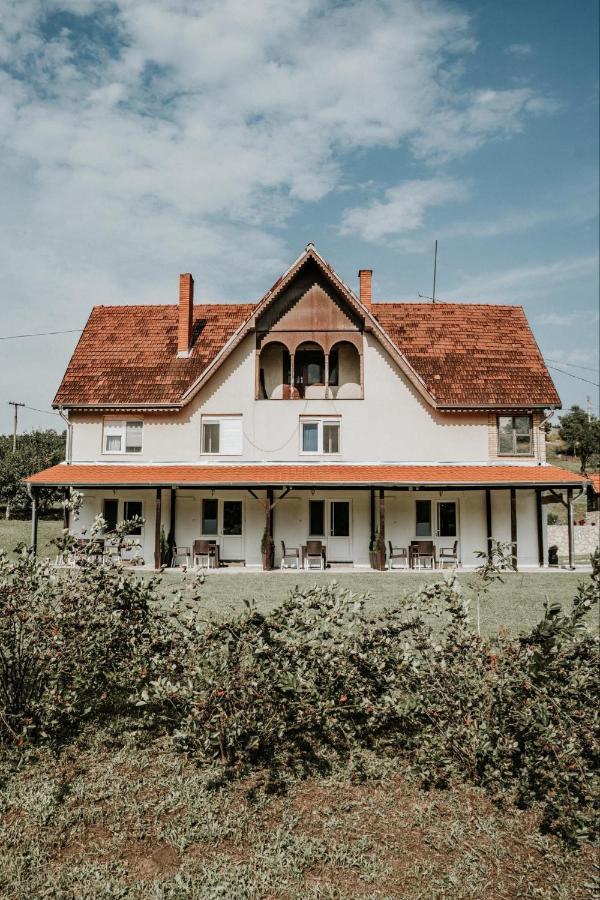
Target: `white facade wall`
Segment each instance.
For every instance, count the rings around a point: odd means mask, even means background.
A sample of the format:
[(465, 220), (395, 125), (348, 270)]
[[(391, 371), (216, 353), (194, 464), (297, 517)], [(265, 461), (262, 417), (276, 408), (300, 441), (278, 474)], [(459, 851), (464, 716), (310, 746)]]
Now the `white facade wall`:
[[(177, 414), (144, 414), (143, 452), (139, 454), (102, 454), (102, 416), (73, 413), (72, 462), (192, 463), (306, 461), (300, 450), (299, 420), (301, 415), (341, 415), (341, 451), (339, 455), (323, 457), (326, 462), (357, 462), (484, 463), (489, 460), (487, 414), (445, 414), (436, 412), (418, 394), (375, 338), (365, 336), (364, 383), (364, 400), (255, 400), (255, 353), (253, 337), (249, 336), (184, 410)], [(243, 456), (205, 456), (200, 453), (201, 415), (238, 414), (243, 415), (244, 451)]]

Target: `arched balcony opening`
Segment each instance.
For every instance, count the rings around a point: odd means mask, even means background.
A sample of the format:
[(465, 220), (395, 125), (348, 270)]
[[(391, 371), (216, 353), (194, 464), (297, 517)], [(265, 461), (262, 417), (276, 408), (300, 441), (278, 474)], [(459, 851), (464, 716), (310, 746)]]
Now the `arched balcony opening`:
[(362, 399), (363, 393), (361, 356), (355, 345), (347, 341), (341, 341), (332, 346), (329, 356), (328, 377), (329, 396), (336, 399)]
[(284, 344), (277, 342), (271, 342), (261, 349), (259, 360), (258, 399), (290, 399), (292, 395), (290, 377), (291, 371), (289, 350)]
[(312, 341), (307, 341), (298, 346), (293, 357), (293, 381), (298, 397), (309, 399), (321, 399), (327, 397), (327, 369), (325, 352), (320, 345)]

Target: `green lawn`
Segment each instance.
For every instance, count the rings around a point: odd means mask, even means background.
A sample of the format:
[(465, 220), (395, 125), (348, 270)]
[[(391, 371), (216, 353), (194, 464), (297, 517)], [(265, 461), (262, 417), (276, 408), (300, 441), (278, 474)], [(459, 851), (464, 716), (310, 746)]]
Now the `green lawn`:
[[(231, 611), (242, 611), (245, 600), (253, 600), (262, 611), (267, 611), (280, 602), (296, 584), (303, 586), (334, 581), (358, 594), (369, 594), (369, 609), (376, 610), (402, 603), (406, 595), (414, 593), (421, 585), (440, 577), (440, 573), (385, 572), (327, 573), (283, 572), (276, 571), (271, 573), (251, 572), (208, 574), (201, 590), (201, 601), (207, 616), (224, 615)], [(544, 600), (569, 604), (582, 575), (561, 571), (555, 573), (551, 572), (505, 573), (503, 584), (495, 584), (481, 605), (481, 628), (484, 633), (493, 633), (504, 627), (515, 633), (528, 629), (542, 617)], [(29, 522), (17, 520), (0, 520), (0, 546), (11, 551), (19, 541), (29, 542)], [(62, 523), (58, 521), (41, 521), (39, 533), (40, 554), (54, 556), (53, 549), (49, 541), (60, 533)], [(162, 578), (166, 597), (179, 586), (182, 576), (178, 573), (167, 572)], [(469, 596), (473, 595), (474, 575), (460, 574), (459, 581)]]

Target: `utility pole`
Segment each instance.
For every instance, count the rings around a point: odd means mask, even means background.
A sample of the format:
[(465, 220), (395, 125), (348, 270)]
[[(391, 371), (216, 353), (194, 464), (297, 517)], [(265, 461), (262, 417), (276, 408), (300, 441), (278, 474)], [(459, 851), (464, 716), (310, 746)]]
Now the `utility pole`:
[(18, 407), (23, 407), (26, 405), (24, 403), (12, 401), (7, 402), (14, 407), (13, 430), (13, 454), (16, 450), (17, 431), (18, 425)]

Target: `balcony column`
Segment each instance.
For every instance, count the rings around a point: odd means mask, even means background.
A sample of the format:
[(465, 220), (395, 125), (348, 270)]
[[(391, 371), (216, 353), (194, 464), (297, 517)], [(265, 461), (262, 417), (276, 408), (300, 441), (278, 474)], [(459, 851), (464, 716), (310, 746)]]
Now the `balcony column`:
[(511, 549), (512, 567), (516, 572), (518, 569), (518, 559), (517, 536), (517, 518), (516, 495), (516, 488), (510, 488), (510, 515), (511, 537)]
[(492, 541), (493, 537), (492, 528), (492, 513), (491, 490), (486, 487), (485, 494), (486, 521), (487, 551), (488, 559), (491, 559), (492, 551)]
[(378, 500), (379, 522), (380, 550), (381, 569), (385, 568), (386, 553), (385, 546), (385, 490), (380, 488)]
[(293, 352), (290, 351), (290, 399), (294, 399), (295, 385), (295, 351)]
[(573, 489), (568, 487), (567, 494), (567, 504), (568, 526), (568, 565), (569, 569), (574, 569), (574, 531), (573, 508)]
[(154, 569), (160, 569), (161, 565), (161, 523), (162, 501), (162, 492), (161, 488), (157, 488), (156, 491), (155, 514), (155, 535), (154, 558)]
[(536, 490), (536, 516), (537, 530), (538, 552), (538, 561), (541, 569), (544, 565), (544, 550), (543, 527), (542, 489), (538, 488)]
[(31, 517), (31, 546), (34, 557), (37, 555), (38, 535), (39, 505), (38, 487), (31, 487), (32, 510)]
[(329, 379), (329, 353), (324, 353), (324, 374), (325, 392), (325, 396), (328, 397)]
[(176, 546), (176, 510), (177, 492), (176, 487), (172, 486), (170, 492), (170, 510), (169, 531), (167, 539), (169, 550), (169, 563), (173, 563), (173, 556)]

